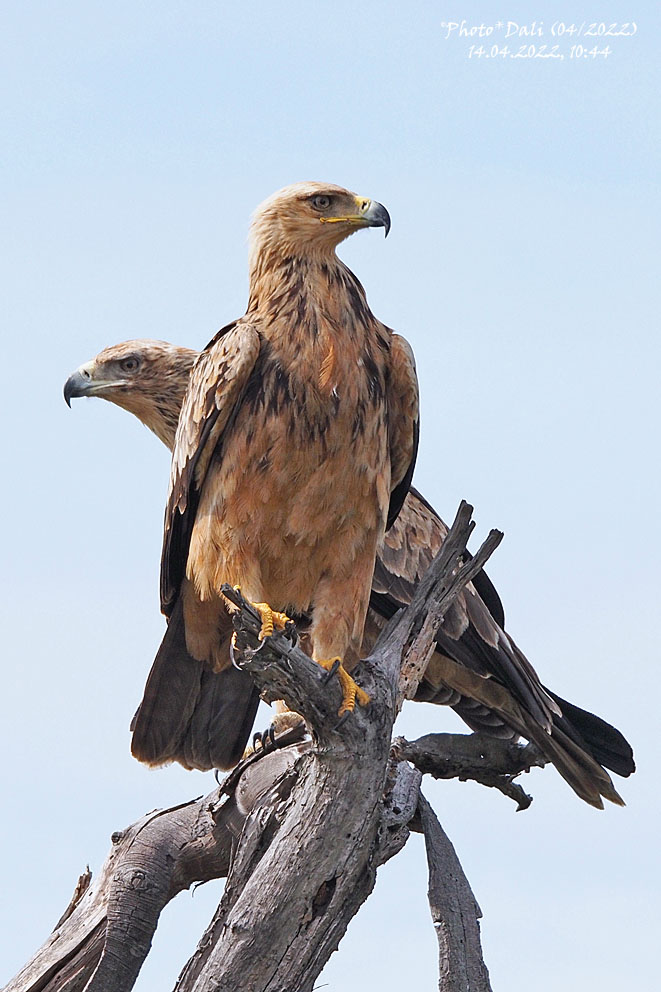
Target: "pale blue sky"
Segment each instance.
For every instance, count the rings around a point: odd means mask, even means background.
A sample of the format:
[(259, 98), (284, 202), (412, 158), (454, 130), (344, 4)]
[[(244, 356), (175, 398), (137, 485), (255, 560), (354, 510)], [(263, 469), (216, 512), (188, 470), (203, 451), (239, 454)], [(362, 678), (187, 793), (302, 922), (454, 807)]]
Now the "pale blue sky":
[[(168, 454), (139, 423), (101, 400), (64, 406), (60, 389), (69, 372), (105, 346), (130, 337), (155, 336), (197, 347), (246, 307), (246, 229), (250, 212), (269, 192), (301, 178), (338, 182), (387, 204), (394, 224), (388, 240), (365, 231), (342, 246), (341, 255), (362, 279), (375, 314), (409, 338), (418, 358), (422, 395), (422, 439), (415, 483), (448, 519), (463, 496), (475, 504), (479, 539), (494, 525), (507, 533), (490, 566), (514, 636), (549, 686), (621, 727), (634, 744), (640, 771), (620, 788), (629, 806), (598, 813), (580, 802), (551, 768), (525, 779), (536, 801), (521, 815), (502, 796), (469, 784), (428, 784), (425, 789), (455, 844), (484, 912), (483, 938), (494, 989), (515, 992), (653, 987), (656, 977), (658, 803), (659, 395), (659, 10), (655, 3), (572, 4), (575, 21), (638, 22), (636, 37), (612, 39), (608, 60), (467, 60), (465, 43), (445, 40), (441, 20), (551, 22), (570, 16), (560, 3), (273, 3), (73, 2), (57, 5), (28, 1), (5, 12), (2, 32), (3, 240), (5, 295), (3, 652), (7, 663), (1, 716), (8, 744), (2, 783), (8, 811), (1, 825), (5, 906), (0, 923), (0, 981), (11, 976), (53, 927), (84, 865), (101, 866), (112, 833), (145, 812), (211, 790), (213, 778), (174, 767), (151, 773), (131, 759), (127, 727), (163, 629), (156, 594)], [(332, 989), (435, 987), (435, 938), (426, 907), (426, 870), (420, 838), (390, 865), (321, 978)], [(169, 989), (219, 899), (219, 884), (180, 896), (165, 916), (137, 989)], [(410, 735), (464, 727), (449, 710), (409, 705), (398, 729)]]

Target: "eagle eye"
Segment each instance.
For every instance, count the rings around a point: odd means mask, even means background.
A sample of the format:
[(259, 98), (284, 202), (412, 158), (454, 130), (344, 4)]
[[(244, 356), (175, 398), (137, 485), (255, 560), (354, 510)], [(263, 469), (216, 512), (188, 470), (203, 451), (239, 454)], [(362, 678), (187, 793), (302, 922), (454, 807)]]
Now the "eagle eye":
[(120, 367), (123, 372), (129, 373), (133, 373), (137, 371), (139, 366), (139, 359), (135, 356), (129, 356), (124, 359), (120, 361)]
[(319, 210), (325, 210), (329, 208), (331, 204), (331, 198), (326, 195), (316, 195), (311, 198), (311, 203), (314, 209)]

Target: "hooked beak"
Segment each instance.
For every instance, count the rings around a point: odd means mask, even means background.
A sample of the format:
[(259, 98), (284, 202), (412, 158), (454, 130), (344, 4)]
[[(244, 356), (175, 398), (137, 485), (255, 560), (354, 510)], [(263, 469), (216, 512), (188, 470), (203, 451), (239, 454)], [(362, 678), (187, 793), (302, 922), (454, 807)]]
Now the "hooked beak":
[(392, 225), (388, 211), (381, 203), (362, 197), (355, 196), (357, 212), (352, 214), (319, 218), (321, 223), (349, 223), (361, 227), (384, 227), (386, 238)]
[(391, 220), (388, 211), (379, 201), (357, 198), (360, 219), (365, 226), (374, 227), (381, 227), (385, 228), (385, 237), (387, 237), (391, 226)]
[(96, 381), (90, 370), (94, 363), (82, 366), (69, 376), (64, 386), (63, 391), (65, 402), (71, 408), (71, 399), (86, 396), (103, 395), (104, 390), (125, 385), (127, 380), (103, 381)]
[(69, 376), (64, 386), (63, 393), (67, 406), (71, 407), (71, 399), (83, 396), (88, 395), (92, 387), (92, 382), (90, 374), (83, 366)]

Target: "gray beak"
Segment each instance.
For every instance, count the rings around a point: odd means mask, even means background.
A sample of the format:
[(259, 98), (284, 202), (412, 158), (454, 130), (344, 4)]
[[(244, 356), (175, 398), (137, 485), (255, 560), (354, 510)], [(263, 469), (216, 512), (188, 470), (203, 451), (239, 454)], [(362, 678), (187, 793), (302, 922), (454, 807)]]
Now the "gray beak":
[(71, 406), (70, 399), (88, 395), (92, 386), (90, 373), (82, 369), (77, 369), (67, 380), (64, 386), (63, 393), (65, 401), (69, 407)]
[(371, 200), (369, 208), (362, 214), (363, 220), (367, 222), (367, 226), (376, 227), (385, 227), (385, 235), (387, 238), (391, 225), (391, 220), (387, 210), (380, 202)]

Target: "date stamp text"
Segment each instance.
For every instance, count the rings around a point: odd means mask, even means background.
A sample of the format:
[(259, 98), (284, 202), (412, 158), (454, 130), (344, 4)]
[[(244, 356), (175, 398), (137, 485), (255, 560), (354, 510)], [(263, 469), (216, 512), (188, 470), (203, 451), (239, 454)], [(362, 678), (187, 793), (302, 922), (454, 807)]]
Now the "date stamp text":
[(577, 22), (556, 20), (552, 22), (534, 20), (524, 23), (505, 19), (490, 23), (475, 23), (465, 19), (441, 22), (443, 40), (461, 43), (469, 60), (549, 59), (559, 61), (604, 61), (613, 55), (623, 39), (634, 37), (639, 30), (636, 22), (585, 21)]

